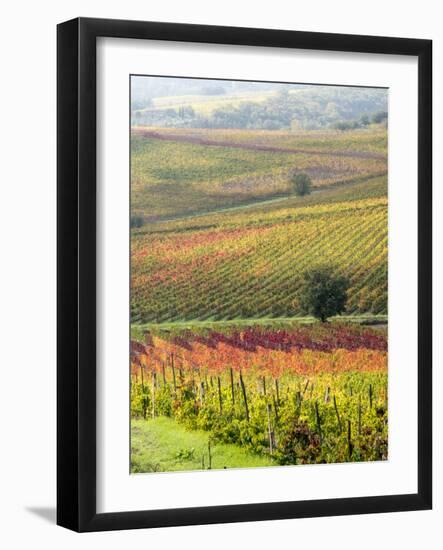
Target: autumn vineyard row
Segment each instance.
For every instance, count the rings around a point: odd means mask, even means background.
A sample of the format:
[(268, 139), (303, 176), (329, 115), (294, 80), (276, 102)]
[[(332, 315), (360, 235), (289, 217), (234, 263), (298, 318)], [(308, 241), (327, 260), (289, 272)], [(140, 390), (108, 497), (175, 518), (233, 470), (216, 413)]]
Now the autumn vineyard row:
[(387, 197), (375, 197), (352, 201), (321, 204), (265, 213), (252, 224), (247, 213), (231, 216), (232, 224), (220, 222), (203, 229), (175, 230), (172, 223), (168, 231), (140, 233), (132, 241), (131, 322), (168, 322), (177, 320), (282, 317), (293, 317), (300, 314), (296, 300), (296, 296), (301, 274), (314, 265), (327, 261), (350, 279), (351, 285), (348, 292), (347, 314), (367, 313), (387, 314)]
[[(327, 328), (317, 325), (281, 330), (272, 330), (255, 327), (225, 332), (207, 331), (184, 331), (173, 334), (147, 333), (144, 342), (132, 340), (131, 345), (131, 413), (134, 418), (150, 419), (159, 416), (170, 416), (190, 429), (206, 430), (210, 435), (210, 443), (234, 443), (256, 453), (268, 456), (277, 464), (299, 464), (375, 460), (387, 459), (387, 341), (383, 329), (372, 329), (342, 324)], [(208, 464), (210, 456), (201, 458)]]

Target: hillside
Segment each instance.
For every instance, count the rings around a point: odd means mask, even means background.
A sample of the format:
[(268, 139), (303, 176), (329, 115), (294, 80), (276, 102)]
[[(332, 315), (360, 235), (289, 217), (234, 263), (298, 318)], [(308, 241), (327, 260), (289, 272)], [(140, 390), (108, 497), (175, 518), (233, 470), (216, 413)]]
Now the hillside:
[(143, 217), (146, 222), (179, 217), (281, 197), (287, 197), (292, 194), (291, 173), (304, 171), (312, 178), (314, 190), (340, 184), (356, 183), (370, 177), (384, 175), (387, 171), (386, 148), (386, 128), (376, 126), (366, 129), (347, 132), (290, 132), (223, 130), (194, 130), (137, 128), (133, 130), (131, 142), (131, 179), (132, 215)]
[(325, 261), (334, 265), (351, 280), (347, 310), (350, 314), (365, 313), (384, 314), (387, 310), (387, 215), (386, 178), (377, 178), (355, 186), (352, 192), (346, 187), (303, 199), (294, 199), (237, 211), (149, 225), (133, 232), (132, 247), (132, 290), (131, 315), (134, 322), (160, 322), (196, 319), (229, 319), (255, 317), (290, 317), (299, 314), (295, 298), (301, 273), (308, 267)]

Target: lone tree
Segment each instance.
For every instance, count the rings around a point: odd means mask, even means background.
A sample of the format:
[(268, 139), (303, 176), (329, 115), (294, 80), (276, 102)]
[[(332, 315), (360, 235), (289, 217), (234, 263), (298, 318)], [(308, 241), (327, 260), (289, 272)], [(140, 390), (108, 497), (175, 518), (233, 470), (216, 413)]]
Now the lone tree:
[(336, 274), (331, 266), (320, 266), (311, 269), (302, 274), (302, 284), (297, 294), (297, 303), (301, 310), (305, 314), (309, 314), (325, 323), (328, 317), (340, 314), (344, 311), (347, 299), (347, 290), (349, 287), (349, 282), (346, 277)]
[(311, 178), (305, 173), (296, 173), (292, 175), (291, 180), (295, 194), (301, 196), (307, 195), (311, 193), (312, 185)]

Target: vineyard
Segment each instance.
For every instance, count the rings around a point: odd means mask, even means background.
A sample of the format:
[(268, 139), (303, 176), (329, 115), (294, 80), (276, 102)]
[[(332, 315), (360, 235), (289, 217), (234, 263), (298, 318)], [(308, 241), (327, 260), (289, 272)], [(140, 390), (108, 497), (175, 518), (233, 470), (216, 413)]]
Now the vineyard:
[(386, 157), (387, 141), (387, 133), (384, 127), (374, 127), (370, 129), (351, 131), (351, 132), (308, 130), (296, 132), (290, 132), (283, 130), (252, 130), (191, 128), (193, 129), (135, 127), (133, 133), (137, 136), (151, 135), (171, 141), (186, 141), (198, 143), (230, 144), (234, 146), (241, 145), (248, 147), (252, 150), (261, 148), (268, 149), (276, 148), (290, 151), (295, 149), (313, 153), (318, 152), (333, 154), (348, 153), (350, 157), (353, 153), (362, 158), (378, 158), (382, 159)]
[(348, 294), (347, 314), (363, 313), (386, 314), (387, 307), (387, 198), (382, 196), (351, 201), (325, 203), (273, 210), (259, 215), (243, 211), (223, 217), (211, 217), (206, 228), (195, 217), (191, 222), (179, 222), (176, 231), (172, 222), (156, 232), (140, 231), (132, 241), (132, 291), (131, 314), (133, 322), (168, 322), (176, 320), (278, 317), (291, 317), (299, 314), (295, 300), (301, 272), (326, 258), (350, 278), (351, 284)]
[[(160, 133), (137, 129), (133, 131), (131, 142), (131, 191), (132, 205), (131, 214), (143, 216), (147, 222), (206, 212), (224, 207), (231, 207), (266, 199), (291, 195), (290, 173), (295, 170), (305, 172), (311, 177), (315, 189), (340, 184), (347, 184), (364, 180), (371, 176), (385, 175), (387, 167), (385, 153), (373, 151), (374, 146), (385, 138), (379, 135), (379, 129), (373, 132), (368, 130), (364, 140), (356, 132), (356, 142), (361, 144), (359, 151), (352, 149), (343, 150), (347, 142), (338, 150), (333, 149), (320, 136), (310, 137), (305, 146), (299, 134), (296, 152), (286, 148), (276, 147), (269, 150), (260, 150), (261, 138), (245, 147), (238, 147), (244, 140), (244, 132), (232, 131), (223, 145), (208, 145), (204, 143), (194, 143), (189, 135), (168, 136), (163, 129)], [(216, 143), (221, 139), (217, 138), (212, 143)], [(174, 195), (174, 201), (169, 200)], [(284, 139), (280, 133), (280, 140)]]
[[(328, 462), (383, 460), (387, 458), (387, 344), (384, 329), (372, 329), (335, 323), (327, 328), (318, 325), (281, 328), (274, 330), (253, 326), (240, 330), (234, 326), (228, 331), (178, 329), (172, 332), (160, 329), (146, 333), (144, 342), (133, 340), (131, 344), (131, 412), (134, 419), (173, 418), (188, 429), (209, 432), (208, 446), (198, 459), (200, 468), (211, 468), (212, 454), (219, 444), (235, 444), (257, 455), (270, 458), (269, 464), (306, 464)], [(137, 455), (132, 456), (132, 469), (138, 471)], [(157, 464), (156, 471), (162, 470), (162, 464)]]
[[(388, 455), (387, 289), (388, 252), (387, 125), (375, 124), (351, 131), (324, 130), (301, 131), (252, 129), (219, 129), (204, 127), (132, 127), (131, 139), (131, 469), (132, 473), (386, 460)], [(323, 323), (316, 321), (300, 299), (307, 274), (325, 265), (346, 285), (342, 308)], [(191, 96), (156, 98), (153, 106), (158, 110), (189, 107), (197, 98)], [(302, 197), (296, 192), (292, 177), (300, 172), (310, 180), (310, 192)], [(232, 108), (236, 116), (243, 112), (241, 105)], [(220, 97), (206, 102), (216, 105)]]

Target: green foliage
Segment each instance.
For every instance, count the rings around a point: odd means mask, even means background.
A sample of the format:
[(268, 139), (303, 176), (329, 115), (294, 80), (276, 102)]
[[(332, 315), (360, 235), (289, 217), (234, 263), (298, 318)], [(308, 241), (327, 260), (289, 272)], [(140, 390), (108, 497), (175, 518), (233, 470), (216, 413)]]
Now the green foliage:
[(291, 179), (293, 186), (294, 191), (297, 196), (301, 196), (310, 195), (312, 188), (312, 182), (310, 177), (305, 173), (294, 173)]
[(341, 275), (336, 274), (331, 266), (314, 267), (302, 274), (302, 283), (298, 290), (297, 297), (298, 306), (303, 313), (310, 314), (324, 322), (326, 321), (328, 317), (338, 315), (345, 310), (347, 297), (347, 291), (349, 287), (349, 282), (347, 278)]
[[(222, 385), (221, 390), (223, 409), (220, 414), (217, 384), (206, 383), (203, 395), (189, 380), (177, 388), (175, 397), (170, 393), (174, 420), (190, 432), (185, 441), (179, 438), (175, 440), (168, 427), (173, 420), (160, 417), (143, 421), (132, 408), (133, 457), (133, 471), (149, 471), (159, 462), (158, 449), (165, 437), (170, 447), (168, 463), (160, 469), (169, 470), (200, 469), (202, 452), (207, 452), (204, 443), (200, 443), (201, 434), (208, 433), (215, 449), (227, 445), (249, 456), (251, 463), (244, 462), (241, 466), (278, 464), (282, 465), (351, 462), (388, 459), (387, 372), (349, 372), (329, 374), (316, 373), (314, 378), (307, 378), (289, 373), (279, 378), (279, 401), (273, 391), (274, 379), (267, 378), (267, 391), (265, 396), (255, 373), (244, 375), (250, 412), (249, 422), (245, 417), (245, 410), (239, 385), (235, 384), (235, 402), (232, 401), (229, 377), (226, 373), (221, 374)], [(149, 430), (152, 424), (162, 426), (155, 436), (155, 445), (148, 442), (142, 446), (139, 440), (139, 430)], [(225, 459), (224, 465), (218, 462), (218, 467), (234, 467), (239, 464)], [(137, 454), (144, 448), (145, 458), (141, 461)], [(265, 457), (269, 462), (261, 464), (256, 462)], [(351, 439), (348, 438), (348, 421), (351, 428)], [(204, 467), (208, 466), (207, 454)], [(270, 436), (272, 440), (272, 455), (270, 445)], [(148, 463), (146, 470), (141, 465)]]
[(195, 456), (195, 448), (190, 448), (192, 449), (179, 449), (175, 455), (176, 460), (181, 461), (186, 461), (193, 460)]
[(141, 417), (146, 418), (151, 403), (150, 392), (145, 383), (137, 383), (135, 384), (131, 384), (131, 414), (136, 417)]
[(171, 388), (167, 385), (164, 385), (157, 390), (155, 398), (155, 404), (157, 413), (164, 416), (169, 417), (173, 415), (173, 402), (172, 398), (173, 396)]

